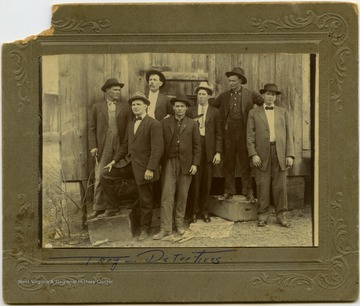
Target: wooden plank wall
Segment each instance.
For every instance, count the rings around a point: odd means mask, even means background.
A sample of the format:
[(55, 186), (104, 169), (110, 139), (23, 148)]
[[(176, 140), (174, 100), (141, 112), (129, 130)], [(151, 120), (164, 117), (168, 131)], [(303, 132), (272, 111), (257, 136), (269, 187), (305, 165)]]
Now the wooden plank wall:
[[(295, 164), (289, 175), (310, 175), (310, 168), (303, 165), (310, 163), (303, 158), (303, 152), (311, 148), (310, 129), (310, 54), (186, 54), (137, 53), (131, 54), (68, 55), (52, 56), (59, 66), (59, 73), (44, 77), (58, 78), (59, 87), (59, 96), (61, 116), (61, 133), (62, 145), (61, 152), (63, 167), (67, 176), (73, 179), (84, 179), (88, 176), (87, 157), (88, 150), (87, 143), (88, 116), (92, 104), (103, 99), (104, 95), (101, 88), (106, 79), (114, 77), (125, 83), (120, 99), (128, 99), (135, 91), (146, 91), (145, 71), (152, 67), (156, 67), (170, 73), (179, 72), (191, 74), (207, 74), (209, 83), (213, 85), (215, 90), (214, 98), (222, 91), (228, 90), (228, 80), (224, 73), (236, 66), (242, 67), (248, 80), (246, 87), (258, 91), (262, 88), (265, 83), (276, 83), (282, 93), (278, 98), (277, 104), (289, 110), (293, 125), (296, 153)], [(199, 83), (195, 81), (185, 82), (170, 82), (162, 92), (174, 94), (174, 90), (190, 95), (194, 95), (194, 89)]]

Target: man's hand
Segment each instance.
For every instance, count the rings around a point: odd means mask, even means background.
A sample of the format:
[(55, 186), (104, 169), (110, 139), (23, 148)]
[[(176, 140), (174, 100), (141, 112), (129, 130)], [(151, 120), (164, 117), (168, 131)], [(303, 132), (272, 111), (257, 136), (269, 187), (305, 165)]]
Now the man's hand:
[(111, 172), (113, 165), (116, 163), (115, 160), (112, 160), (111, 162), (104, 167), (104, 169), (109, 168), (109, 172)]
[(148, 170), (148, 168), (145, 172), (144, 176), (145, 180), (152, 180), (154, 176), (154, 171), (152, 170)]
[(253, 155), (252, 158), (253, 165), (258, 168), (261, 167), (262, 163), (260, 157), (257, 155)]
[(196, 165), (192, 165), (189, 171), (190, 176), (191, 175), (195, 175), (197, 171), (197, 166)]
[(214, 157), (212, 162), (214, 166), (215, 165), (216, 165), (220, 163), (221, 159), (221, 154), (218, 152), (217, 152)]
[(90, 152), (93, 158), (97, 157), (98, 153), (98, 148), (94, 148), (90, 150)]
[(286, 166), (289, 168), (293, 166), (293, 163), (294, 161), (292, 157), (286, 157)]

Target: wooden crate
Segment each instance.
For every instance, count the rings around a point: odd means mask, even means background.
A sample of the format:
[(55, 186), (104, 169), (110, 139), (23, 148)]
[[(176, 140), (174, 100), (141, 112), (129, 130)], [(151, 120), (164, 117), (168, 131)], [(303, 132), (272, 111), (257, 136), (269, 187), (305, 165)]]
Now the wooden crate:
[(240, 221), (257, 220), (257, 211), (258, 207), (257, 204), (253, 204), (246, 200), (245, 196), (238, 195), (234, 195), (232, 199), (226, 200), (219, 200), (217, 196), (211, 196), (209, 199), (209, 212), (214, 215), (218, 216), (227, 220), (236, 221)]

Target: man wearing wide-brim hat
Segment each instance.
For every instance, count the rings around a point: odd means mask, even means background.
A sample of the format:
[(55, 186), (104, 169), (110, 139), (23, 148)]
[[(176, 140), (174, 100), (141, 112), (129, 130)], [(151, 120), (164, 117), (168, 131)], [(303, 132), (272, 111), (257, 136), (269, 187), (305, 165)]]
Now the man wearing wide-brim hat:
[(120, 101), (121, 88), (125, 85), (114, 78), (109, 78), (100, 89), (104, 92), (104, 100), (96, 103), (92, 105), (89, 121), (89, 132), (88, 136), (90, 153), (96, 161), (95, 170), (95, 176), (94, 199), (93, 212), (88, 215), (88, 220), (95, 218), (100, 214), (104, 213), (106, 208), (100, 181), (100, 173), (102, 168), (111, 161), (118, 144), (121, 144), (124, 139), (127, 125), (132, 117), (131, 109), (125, 101)]
[(201, 151), (202, 153), (200, 166), (192, 181), (190, 188), (190, 196), (188, 203), (188, 213), (191, 213), (190, 221), (193, 223), (197, 222), (198, 217), (201, 217), (205, 223), (211, 222), (208, 206), (214, 166), (220, 163), (222, 151), (222, 133), (220, 113), (219, 110), (209, 104), (209, 99), (213, 93), (212, 87), (206, 82), (202, 82), (194, 89), (197, 96), (197, 105), (190, 107), (186, 114), (197, 122), (201, 138)]
[(139, 194), (140, 210), (140, 220), (141, 232), (139, 238), (140, 242), (148, 237), (151, 225), (154, 197), (152, 185), (154, 181), (159, 180), (160, 176), (160, 161), (163, 154), (163, 139), (161, 123), (147, 115), (147, 108), (150, 102), (143, 93), (136, 92), (128, 101), (131, 107), (135, 117), (128, 125), (126, 137), (114, 156), (111, 162), (105, 166), (101, 174), (101, 180), (104, 190), (106, 202), (106, 211), (103, 217), (108, 217), (116, 214), (118, 210), (117, 203), (117, 199), (115, 195), (115, 182), (121, 178), (126, 179), (135, 178)]
[(225, 73), (229, 80), (230, 90), (221, 93), (212, 103), (215, 107), (219, 108), (222, 120), (223, 137), (224, 151), (223, 166), (225, 181), (224, 193), (221, 199), (226, 200), (231, 198), (236, 192), (235, 184), (236, 164), (237, 159), (239, 162), (239, 168), (241, 176), (242, 194), (251, 202), (255, 202), (252, 185), (251, 172), (246, 147), (246, 124), (249, 111), (253, 108), (254, 104), (263, 105), (263, 99), (261, 95), (242, 86), (247, 83), (247, 79), (242, 68), (235, 66), (232, 70)]
[(174, 111), (174, 115), (163, 120), (162, 121), (164, 140), (164, 153), (162, 161), (162, 180), (163, 184), (162, 188), (161, 207), (161, 225), (160, 232), (155, 235), (153, 239), (158, 240), (162, 239), (172, 233), (173, 221), (178, 232), (181, 236), (185, 231), (183, 223), (185, 214), (189, 188), (193, 175), (197, 173), (197, 168), (200, 164), (201, 154), (201, 145), (198, 124), (193, 120), (186, 116), (186, 112), (190, 104), (188, 99), (184, 94), (180, 94), (170, 100), (173, 106)]
[(174, 113), (168, 97), (164, 94), (159, 91), (165, 86), (166, 82), (166, 78), (164, 74), (160, 71), (156, 69), (151, 69), (146, 72), (146, 80), (148, 84), (149, 88), (145, 93), (146, 96), (150, 102), (148, 109), (148, 115), (154, 119), (161, 120), (165, 118), (166, 116), (175, 114)]
[(288, 168), (292, 167), (295, 156), (294, 149), (293, 134), (288, 111), (281, 107), (275, 106), (276, 97), (281, 94), (276, 84), (270, 83), (264, 86), (260, 91), (264, 99), (264, 105), (250, 111), (247, 124), (247, 144), (248, 154), (255, 169), (255, 177), (257, 188), (257, 196), (259, 205), (258, 214), (258, 226), (262, 227), (266, 225), (269, 217), (270, 193), (270, 186), (272, 186), (272, 192), (273, 196), (277, 222), (284, 227), (289, 227), (290, 223), (285, 218), (284, 213), (287, 207), (286, 173)]

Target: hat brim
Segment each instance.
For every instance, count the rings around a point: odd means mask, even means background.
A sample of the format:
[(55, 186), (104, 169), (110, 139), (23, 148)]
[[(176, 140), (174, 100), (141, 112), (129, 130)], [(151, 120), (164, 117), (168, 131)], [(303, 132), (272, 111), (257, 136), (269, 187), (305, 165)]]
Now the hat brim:
[(139, 96), (136, 96), (131, 98), (128, 101), (129, 104), (131, 105), (133, 101), (138, 100), (139, 100), (143, 101), (146, 105), (150, 105), (150, 101), (147, 99), (143, 97)]
[(207, 92), (211, 92), (208, 94), (211, 95), (213, 94), (213, 90), (212, 89), (208, 87), (199, 86), (195, 88), (195, 93), (197, 94), (200, 89), (203, 89), (207, 91)]
[(238, 73), (237, 73), (230, 71), (225, 73), (227, 77), (229, 77), (235, 75), (242, 79), (242, 84), (246, 84), (247, 82), (247, 81), (246, 77)]
[(173, 106), (175, 103), (176, 102), (181, 102), (185, 103), (189, 108), (191, 105), (189, 101), (177, 98), (172, 98), (171, 100), (170, 98), (170, 102)]
[(160, 89), (164, 87), (166, 83), (166, 79), (164, 74), (159, 71), (155, 70), (150, 70), (146, 72), (146, 79), (147, 83), (149, 83), (149, 79), (151, 75), (155, 74), (159, 76), (160, 80), (162, 83), (163, 84), (159, 87)]
[(124, 83), (119, 83), (115, 82), (117, 83), (111, 83), (103, 85), (101, 89), (104, 92), (106, 92), (106, 89), (110, 88), (114, 86), (120, 86), (120, 88), (123, 88), (124, 87)]
[(263, 94), (268, 91), (270, 92), (274, 92), (276, 95), (280, 95), (282, 93), (279, 91), (269, 90), (265, 89), (261, 89), (260, 92), (260, 94)]

